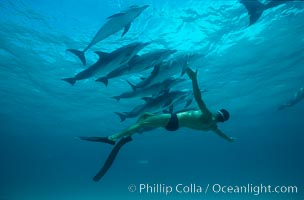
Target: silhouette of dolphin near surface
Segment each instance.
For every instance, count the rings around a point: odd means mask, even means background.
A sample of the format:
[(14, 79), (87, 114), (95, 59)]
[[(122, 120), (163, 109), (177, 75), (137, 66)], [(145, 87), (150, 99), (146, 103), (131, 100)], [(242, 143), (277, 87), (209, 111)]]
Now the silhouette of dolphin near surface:
[[(278, 6), (287, 2), (296, 1), (294, 0), (272, 0), (265, 4), (262, 3), (258, 0), (240, 0), (240, 4), (241, 2), (246, 8), (248, 12), (249, 18), (250, 16), (249, 26), (250, 26), (258, 21), (258, 20), (261, 16), (265, 10)], [(304, 0), (299, 0), (302, 1)]]
[(124, 32), (122, 33), (122, 37), (127, 33), (131, 25), (135, 18), (137, 18), (145, 9), (149, 7), (149, 5), (146, 5), (142, 6), (132, 6), (128, 9), (123, 12), (115, 14), (107, 18), (108, 20), (100, 29), (85, 49), (81, 51), (79, 50), (71, 49), (67, 49), (67, 51), (69, 51), (78, 56), (81, 61), (82, 61), (83, 65), (87, 65), (86, 64), (85, 52), (94, 45), (124, 28)]

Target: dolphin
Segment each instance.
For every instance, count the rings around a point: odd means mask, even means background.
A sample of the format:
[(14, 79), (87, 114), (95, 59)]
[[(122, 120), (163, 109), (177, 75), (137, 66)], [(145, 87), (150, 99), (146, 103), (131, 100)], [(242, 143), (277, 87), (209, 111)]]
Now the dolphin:
[(178, 55), (175, 57), (166, 62), (162, 62), (162, 63), (154, 67), (154, 69), (148, 77), (144, 79), (140, 82), (135, 85), (133, 85), (133, 88), (144, 88), (156, 83), (161, 82), (166, 79), (170, 77), (177, 76), (183, 76), (187, 68), (191, 65), (195, 65), (197, 61), (203, 57), (204, 55), (200, 53), (191, 54), (187, 53), (183, 53), (183, 54)]
[(249, 26), (250, 26), (257, 22), (265, 10), (278, 6), (287, 2), (293, 1), (295, 0), (272, 0), (265, 4), (262, 3), (258, 0), (240, 0), (240, 4), (241, 2), (245, 7), (247, 10), (248, 14), (250, 18), (249, 22)]
[(135, 107), (129, 112), (124, 112), (122, 113), (118, 112), (114, 112), (120, 117), (121, 121), (121, 122), (126, 120), (128, 118), (133, 118), (145, 112), (151, 112), (155, 113), (160, 112), (171, 106), (175, 101), (185, 95), (189, 94), (189, 90), (183, 91), (170, 91), (166, 90), (159, 95), (160, 96), (154, 97), (145, 97), (141, 98), (146, 102), (142, 104)]
[(125, 92), (117, 96), (111, 97), (118, 101), (121, 99), (127, 98), (144, 97), (149, 96), (153, 96), (157, 95), (163, 91), (173, 87), (178, 84), (184, 81), (185, 81), (185, 79), (177, 78), (170, 77), (162, 82), (154, 84), (150, 86), (145, 88), (141, 88), (135, 89), (132, 87), (133, 90), (131, 91)]
[(140, 56), (136, 57), (129, 62), (129, 67), (132, 72), (141, 72), (141, 71), (149, 69), (162, 62), (166, 59), (171, 55), (177, 52), (177, 50), (163, 49), (159, 49), (147, 53)]
[(295, 105), (296, 104), (297, 104), (304, 99), (304, 87), (301, 88), (295, 93), (293, 98), (289, 100), (285, 103), (279, 106), (278, 109), (278, 110), (282, 110), (288, 107), (291, 107)]
[(99, 30), (85, 49), (81, 51), (73, 49), (67, 49), (67, 51), (69, 51), (78, 56), (81, 61), (82, 61), (83, 65), (87, 65), (86, 64), (85, 52), (94, 45), (124, 28), (124, 32), (122, 33), (122, 37), (127, 33), (130, 27), (132, 22), (147, 8), (149, 7), (149, 5), (145, 5), (143, 6), (132, 6), (130, 7), (126, 10), (120, 13), (115, 14), (107, 18), (108, 20)]
[(73, 85), (79, 80), (87, 79), (93, 76), (99, 76), (115, 69), (128, 63), (128, 61), (132, 59), (132, 57), (136, 55), (139, 51), (149, 44), (150, 43), (144, 43), (136, 42), (122, 47), (110, 53), (107, 53), (98, 51), (94, 52), (99, 56), (99, 60), (94, 64), (88, 68), (80, 72), (73, 77), (69, 78), (68, 78), (61, 79)]
[(128, 63), (128, 64), (114, 70), (107, 74), (106, 76), (98, 78), (96, 81), (101, 82), (106, 86), (108, 85), (108, 80), (111, 79), (125, 75), (127, 75), (144, 71), (153, 67), (159, 64), (168, 57), (176, 52), (176, 50), (173, 50), (161, 49), (159, 50), (155, 50), (151, 52), (144, 54), (140, 56), (134, 56)]

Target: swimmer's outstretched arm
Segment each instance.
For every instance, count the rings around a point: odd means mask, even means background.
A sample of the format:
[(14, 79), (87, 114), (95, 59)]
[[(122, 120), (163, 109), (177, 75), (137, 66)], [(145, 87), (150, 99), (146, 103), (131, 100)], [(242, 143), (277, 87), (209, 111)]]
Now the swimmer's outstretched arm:
[(230, 137), (225, 134), (220, 130), (217, 128), (214, 130), (213, 129), (214, 133), (215, 133), (224, 139), (230, 142), (234, 142), (234, 138)]
[(194, 97), (201, 111), (205, 114), (207, 114), (211, 116), (212, 114), (207, 108), (207, 107), (202, 99), (201, 94), (201, 92), (198, 85), (197, 78), (197, 72), (198, 71), (194, 72), (189, 68), (187, 68), (187, 74), (192, 81), (192, 85), (193, 89)]

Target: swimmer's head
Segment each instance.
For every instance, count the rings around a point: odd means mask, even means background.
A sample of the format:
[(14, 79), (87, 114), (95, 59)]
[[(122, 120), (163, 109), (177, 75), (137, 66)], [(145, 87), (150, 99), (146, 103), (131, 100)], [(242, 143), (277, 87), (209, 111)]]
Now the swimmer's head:
[(224, 109), (219, 109), (221, 110), (218, 110), (216, 114), (216, 118), (218, 122), (223, 122), (227, 121), (230, 117), (230, 115), (228, 111)]

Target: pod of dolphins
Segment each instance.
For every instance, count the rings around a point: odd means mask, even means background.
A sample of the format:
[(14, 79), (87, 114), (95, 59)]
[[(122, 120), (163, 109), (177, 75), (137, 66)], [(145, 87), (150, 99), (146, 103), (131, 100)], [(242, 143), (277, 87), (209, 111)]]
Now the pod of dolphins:
[[(135, 84), (127, 81), (132, 89), (117, 96), (111, 97), (117, 100), (129, 98), (140, 98), (145, 102), (126, 112), (114, 112), (119, 116), (121, 121), (138, 116), (145, 112), (153, 112), (151, 113), (164, 112), (168, 113), (179, 112), (195, 109), (188, 106), (192, 103), (192, 90), (172, 90), (172, 88), (186, 80), (180, 77), (185, 74), (186, 68), (198, 62), (204, 55), (197, 53), (179, 53), (175, 50), (167, 49), (157, 49), (144, 54), (137, 54), (143, 49), (151, 43), (145, 42), (135, 42), (130, 44), (123, 46), (109, 53), (98, 51), (94, 52), (100, 57), (95, 63), (72, 77), (61, 79), (72, 85), (79, 81), (95, 77), (95, 81), (108, 86), (110, 80), (118, 77), (140, 73), (147, 70), (151, 71), (149, 77), (142, 77), (140, 82)], [(81, 51), (73, 49), (68, 49), (68, 51), (78, 56), (82, 63), (86, 66), (85, 52), (96, 44), (123, 29), (122, 37), (127, 33), (130, 28), (131, 24), (145, 9), (149, 7), (147, 4), (143, 6), (132, 6), (120, 13), (115, 14), (107, 18), (108, 20), (100, 29), (86, 47)], [(110, 140), (106, 137), (78, 137), (87, 141), (109, 143), (107, 144), (115, 145), (102, 167), (92, 180), (98, 181), (104, 176), (111, 166), (122, 146), (132, 141), (131, 135), (119, 140), (116, 145), (115, 142)], [(249, 27), (257, 22), (265, 10), (272, 8), (287, 2), (289, 0), (272, 0), (265, 4), (257, 0), (240, 0), (247, 10), (249, 17)], [(279, 107), (281, 109), (291, 106), (303, 99), (304, 95), (303, 88), (296, 94), (294, 99)], [(155, 128), (147, 128), (143, 131), (149, 131)]]
[[(171, 88), (186, 80), (180, 77), (184, 75), (186, 67), (205, 56), (199, 53), (179, 53), (175, 50), (169, 49), (161, 49), (153, 50), (147, 53), (139, 55), (140, 51), (150, 44), (149, 42), (135, 42), (121, 47), (111, 52), (95, 51), (99, 58), (95, 63), (72, 77), (61, 79), (72, 85), (81, 80), (97, 77), (95, 81), (102, 83), (108, 87), (109, 80), (126, 75), (131, 75), (149, 70), (152, 71), (148, 77), (142, 77), (140, 82), (135, 84), (127, 81), (132, 89), (112, 98), (117, 100), (129, 98), (142, 98), (144, 103), (135, 107), (130, 112), (114, 112), (120, 117), (121, 121), (138, 116), (144, 112), (178, 112), (179, 110), (192, 109), (194, 108), (186, 108), (192, 103), (192, 92), (188, 90), (180, 90), (172, 91)], [(85, 52), (96, 44), (123, 29), (122, 37), (127, 33), (134, 20), (145, 10), (150, 6), (148, 5), (140, 6), (134, 5), (123, 11), (107, 18), (107, 22), (102, 26), (89, 43), (83, 50), (69, 49), (66, 50), (76, 55), (85, 66), (86, 64)], [(240, 0), (240, 3), (244, 5), (249, 15), (249, 27), (257, 22), (265, 10), (272, 8), (293, 0), (273, 0), (266, 3), (262, 3), (258, 0)]]

